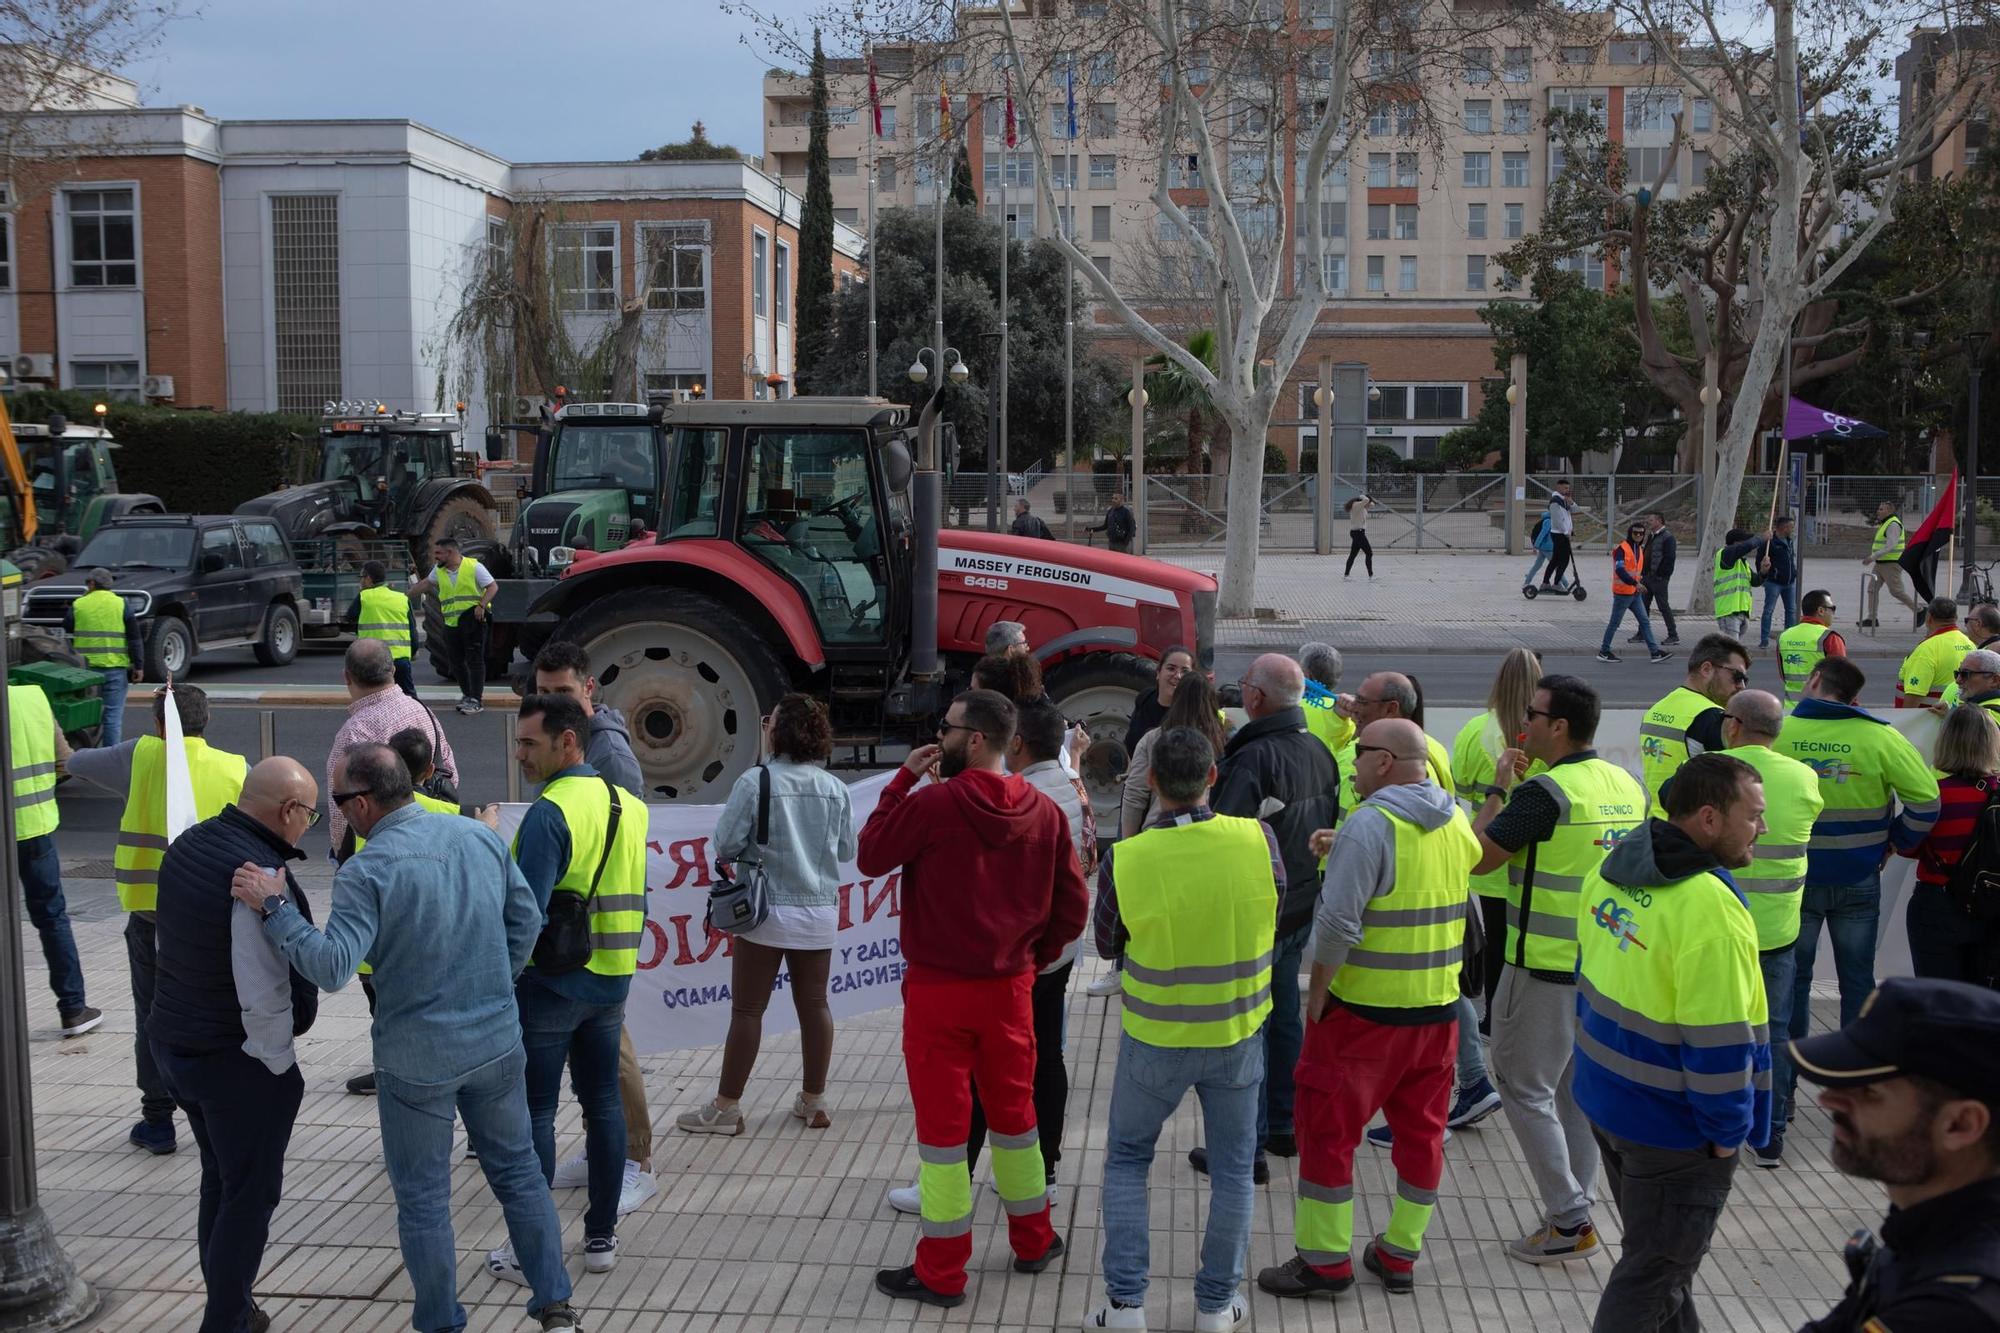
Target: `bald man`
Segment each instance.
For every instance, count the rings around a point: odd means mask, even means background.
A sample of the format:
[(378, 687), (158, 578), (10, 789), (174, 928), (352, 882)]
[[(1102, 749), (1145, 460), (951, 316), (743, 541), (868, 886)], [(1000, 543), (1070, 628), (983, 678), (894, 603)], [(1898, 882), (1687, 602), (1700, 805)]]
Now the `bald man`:
[(280, 893), (310, 920), (310, 907), (287, 866), (305, 855), (297, 844), (317, 820), (318, 784), (301, 764), (275, 756), (250, 769), (236, 803), (182, 833), (169, 847), (159, 868), (156, 989), (145, 1030), (155, 1062), (177, 1105), (185, 1113), (199, 1148), (202, 1172), (197, 1234), (199, 1263), (208, 1289), (201, 1333), (230, 1333), (269, 1325), (250, 1296), (282, 1187), (284, 1155), (304, 1090), (292, 1043), (316, 1018), (317, 990), (294, 973), (263, 935), (258, 913), (232, 899), (231, 875), (245, 863), (265, 869), (273, 896)]
[[(1272, 969), (1273, 1012), (1265, 1028), (1266, 1049), (1265, 1090), (1259, 1121), (1259, 1148), (1253, 1171), (1258, 1182), (1268, 1181), (1267, 1151), (1291, 1158), (1297, 1151), (1293, 1127), (1293, 1072), (1304, 1036), (1298, 977), (1317, 895), (1318, 859), (1310, 845), (1314, 830), (1333, 826), (1339, 807), (1339, 770), (1329, 750), (1309, 729), (1301, 703), (1305, 681), (1299, 663), (1282, 653), (1256, 657), (1239, 683), (1249, 722), (1234, 733), (1225, 746), (1210, 804), (1217, 814), (1262, 819), (1274, 833), (1285, 868)], [(1190, 1152), (1191, 1165), (1206, 1173), (1205, 1147)]]

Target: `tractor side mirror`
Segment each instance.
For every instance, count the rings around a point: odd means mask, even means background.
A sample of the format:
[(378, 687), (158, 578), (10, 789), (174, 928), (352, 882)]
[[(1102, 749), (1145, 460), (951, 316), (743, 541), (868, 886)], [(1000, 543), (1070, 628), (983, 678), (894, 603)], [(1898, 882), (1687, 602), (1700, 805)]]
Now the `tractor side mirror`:
[(484, 449), (486, 460), (490, 463), (499, 463), (505, 460), (505, 441), (503, 432), (497, 427), (489, 426), (484, 433)]
[(882, 446), (880, 452), (885, 482), (891, 492), (900, 494), (908, 490), (914, 470), (914, 462), (907, 443), (900, 438), (891, 440)]

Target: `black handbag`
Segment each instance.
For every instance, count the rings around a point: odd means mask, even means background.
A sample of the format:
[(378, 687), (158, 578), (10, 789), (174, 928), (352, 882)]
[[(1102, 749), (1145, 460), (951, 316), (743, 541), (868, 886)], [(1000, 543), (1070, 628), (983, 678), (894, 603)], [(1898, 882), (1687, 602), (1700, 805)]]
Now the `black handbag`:
[(565, 890), (552, 892), (547, 909), (545, 925), (536, 942), (532, 955), (533, 964), (543, 975), (558, 976), (580, 969), (588, 963), (594, 950), (590, 906), (594, 900), (616, 838), (622, 812), (622, 804), (616, 787), (607, 779), (602, 778), (608, 794), (610, 810), (603, 850), (587, 895)]
[[(708, 925), (718, 931), (739, 935), (761, 926), (769, 918), (770, 906), (767, 876), (761, 861), (738, 856), (732, 873), (717, 863), (718, 882), (710, 891), (707, 910)], [(759, 790), (755, 837), (755, 846), (767, 847), (770, 801), (769, 767), (759, 764)]]

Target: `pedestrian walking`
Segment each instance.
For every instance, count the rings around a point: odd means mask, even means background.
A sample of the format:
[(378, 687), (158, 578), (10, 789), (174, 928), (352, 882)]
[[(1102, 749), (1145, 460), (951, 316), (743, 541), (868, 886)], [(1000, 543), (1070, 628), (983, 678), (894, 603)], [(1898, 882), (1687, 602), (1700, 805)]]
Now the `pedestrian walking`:
[(1018, 497), (1014, 503), (1014, 516), (1009, 531), (1014, 536), (1053, 541), (1055, 536), (1040, 517), (1032, 513), (1029, 500), (1025, 497)]
[(129, 1142), (159, 1156), (174, 1152), (177, 1145), (173, 1116), (174, 1098), (154, 1060), (145, 1032), (156, 989), (156, 923), (158, 870), (167, 847), (165, 708), (170, 696), (178, 711), (197, 820), (210, 819), (238, 798), (249, 766), (245, 757), (210, 747), (203, 737), (211, 715), (206, 694), (198, 686), (178, 685), (155, 694), (153, 710), (156, 733), (92, 755), (98, 762), (78, 764), (84, 754), (73, 757), (70, 768), (76, 775), (126, 793), (114, 853), (114, 872), (120, 904), (127, 914), (125, 936), (135, 1014), (135, 1067), (141, 1098), (141, 1120), (130, 1129)]
[(357, 639), (347, 647), (343, 660), (343, 680), (349, 699), (347, 714), (334, 737), (327, 759), (329, 806), (328, 835), (330, 848), (340, 849), (347, 832), (347, 819), (337, 803), (331, 801), (334, 768), (349, 748), (360, 743), (386, 744), (397, 732), (413, 727), (433, 737), (433, 763), (454, 784), (458, 774), (455, 756), (435, 714), (420, 701), (396, 688), (390, 645), (377, 639)]
[(388, 646), (392, 658), (395, 684), (406, 696), (416, 698), (412, 666), (413, 649), (422, 636), (421, 622), (408, 595), (388, 585), (388, 571), (385, 562), (371, 559), (362, 565), (360, 593), (348, 613), (348, 619), (355, 624), (358, 639), (378, 640)]
[(1869, 554), (1863, 558), (1866, 616), (1859, 622), (1862, 627), (1879, 627), (1879, 602), (1882, 589), (1886, 586), (1894, 599), (1911, 610), (1917, 624), (1921, 625), (1925, 610), (1905, 589), (1900, 559), (1906, 547), (1906, 532), (1895, 502), (1885, 499), (1878, 504), (1874, 517), (1876, 527)]
[(1296, 657), (1308, 687), (1302, 702), (1308, 727), (1336, 757), (1352, 742), (1355, 731), (1354, 721), (1339, 705), (1338, 687), (1344, 670), (1344, 662), (1340, 651), (1331, 644), (1315, 641), (1302, 644)]
[(7, 685), (10, 774), (17, 868), (28, 917), (37, 933), (57, 1007), (62, 1037), (80, 1037), (102, 1024), (102, 1012), (87, 1003), (85, 980), (66, 905), (55, 833), (60, 823), (56, 789), (60, 774), (71, 753), (44, 692), (35, 685)]
[(1694, 754), (1723, 749), (1723, 706), (1747, 684), (1751, 658), (1745, 646), (1731, 637), (1718, 633), (1704, 636), (1691, 653), (1683, 682), (1648, 710), (1640, 726), (1642, 775), (1649, 799), (1648, 813), (1656, 819), (1665, 816), (1659, 793), (1665, 784)]
[(1572, 538), (1574, 530), (1574, 516), (1577, 506), (1572, 495), (1572, 483), (1566, 478), (1557, 481), (1549, 497), (1546, 512), (1551, 551), (1547, 566), (1543, 572), (1541, 586), (1545, 589), (1564, 587), (1564, 574), (1569, 571), (1572, 560)]
[(144, 644), (133, 602), (114, 591), (111, 571), (100, 567), (90, 570), (85, 577), (87, 592), (73, 601), (64, 612), (64, 627), (74, 648), (90, 668), (99, 674), (102, 711), (98, 745), (102, 747), (114, 747), (122, 742), (123, 715), (129, 685), (141, 680), (145, 659)]
[[(1729, 700), (1722, 725), (1725, 753), (1755, 768), (1763, 787), (1765, 831), (1758, 837), (1752, 863), (1732, 873), (1738, 888), (1743, 892), (1754, 927), (1769, 1027), (1778, 1037), (1772, 1047), (1773, 1087), (1781, 1086), (1791, 1077), (1782, 1039), (1791, 1021), (1808, 847), (1824, 802), (1813, 767), (1772, 749), (1782, 728), (1784, 712), (1777, 698), (1765, 691), (1743, 690)], [(1752, 1163), (1770, 1170), (1781, 1166), (1786, 1124), (1774, 1120), (1769, 1138), (1751, 1143)]]
[(464, 1330), (467, 1316), (456, 1295), (458, 1258), (451, 1221), (453, 1114), (464, 1122), (470, 1146), (506, 1220), (510, 1249), (532, 1291), (526, 1307), (545, 1333), (576, 1333), (557, 1215), (531, 1129), (515, 978), (527, 967), (545, 925), (544, 910), (499, 836), (477, 820), (434, 818), (411, 799), (410, 774), (395, 750), (363, 742), (341, 757), (331, 797), (369, 845), (337, 872), (326, 924), (317, 929), (285, 899), (274, 897), (260, 869), (247, 864), (232, 878), (234, 894), (264, 912), (264, 933), (300, 975), (325, 992), (342, 988), (365, 958), (374, 961), (378, 1005), (371, 1031), (380, 1094), (377, 1103), (384, 1163), (395, 1198), (401, 1255), (414, 1290), (414, 1326), (425, 1333)]
[(1373, 554), (1367, 532), (1367, 524), (1372, 497), (1362, 494), (1349, 499), (1343, 506), (1348, 521), (1351, 543), (1344, 570), (1344, 577), (1350, 577), (1357, 556), (1365, 557), (1365, 565), (1369, 579), (1374, 577)]
[[(1817, 772), (1823, 805), (1809, 845), (1789, 1033), (1802, 1038), (1808, 1030), (1810, 989), (1822, 926), (1830, 937), (1844, 1025), (1853, 1020), (1873, 986), (1881, 889), (1881, 867), (1892, 850), (1916, 847), (1936, 822), (1940, 808), (1937, 777), (1912, 744), (1896, 730), (1857, 705), (1866, 677), (1850, 658), (1822, 658), (1809, 677), (1802, 698), (1786, 718), (1773, 749), (1810, 765)], [(1777, 1122), (1785, 1123), (1795, 1076), (1789, 1076), (1774, 1087)]]
[(1259, 1287), (1286, 1298), (1344, 1291), (1353, 1285), (1354, 1153), (1371, 1118), (1384, 1111), (1392, 1134), (1396, 1195), (1387, 1229), (1367, 1243), (1362, 1262), (1393, 1293), (1408, 1293), (1436, 1202), (1458, 1039), (1458, 1002), (1471, 869), (1480, 856), (1480, 845), (1449, 791), (1430, 781), (1422, 731), (1409, 720), (1384, 719), (1362, 728), (1355, 782), (1362, 799), (1331, 844), (1317, 907), (1305, 1042), (1297, 1073), (1300, 1161), (1292, 1259), (1258, 1274)]
[(1785, 702), (1789, 704), (1797, 700), (1813, 667), (1824, 657), (1842, 657), (1846, 655), (1844, 638), (1831, 628), (1837, 608), (1830, 593), (1821, 588), (1805, 593), (1801, 601), (1801, 619), (1778, 635), (1775, 650)]
[[(1539, 659), (1531, 650), (1516, 647), (1504, 656), (1487, 695), (1486, 710), (1469, 719), (1457, 734), (1450, 758), (1456, 794), (1469, 816), (1476, 816), (1489, 798), (1505, 798), (1506, 788), (1498, 779), (1498, 760), (1504, 751), (1523, 743), (1542, 670)], [(1471, 887), (1479, 902), (1484, 948), (1481, 953), (1481, 986), (1485, 1008), (1477, 1028), (1482, 1035), (1490, 1030), (1491, 1006), (1502, 970), (1508, 908), (1508, 873), (1502, 866), (1471, 876)], [(1523, 776), (1532, 777), (1546, 771), (1546, 766), (1534, 759)]]
[(841, 867), (856, 857), (856, 838), (847, 786), (823, 767), (831, 752), (832, 728), (825, 707), (810, 695), (785, 694), (762, 723), (763, 763), (737, 778), (712, 837), (711, 849), (718, 863), (749, 862), (761, 868), (771, 912), (765, 923), (734, 937), (731, 970), (731, 1016), (717, 1095), (709, 1102), (678, 1117), (677, 1126), (689, 1133), (740, 1135), (747, 1125), (739, 1104), (760, 1047), (763, 1018), (783, 967), (800, 1027), (804, 1074), (791, 1113), (811, 1129), (831, 1126), (824, 1095), (834, 1040), (834, 1021), (826, 998), (831, 955), (838, 923)]
[(1946, 689), (1944, 703), (1955, 706), (1960, 703), (1975, 705), (2000, 720), (2000, 651), (1982, 648), (1964, 655), (1954, 673), (1953, 685)]
[(1613, 639), (1626, 614), (1630, 610), (1653, 663), (1664, 662), (1674, 655), (1656, 643), (1640, 594), (1644, 565), (1644, 527), (1635, 523), (1628, 529), (1626, 538), (1612, 552), (1611, 609), (1597, 657), (1598, 661), (1613, 662), (1621, 660), (1612, 650)]
[[(1227, 739), (1217, 692), (1204, 676), (1196, 673), (1182, 680), (1177, 687), (1163, 723), (1142, 737), (1128, 767), (1122, 788), (1120, 838), (1133, 837), (1151, 824), (1159, 809), (1159, 794), (1149, 778), (1153, 750), (1164, 730), (1179, 726), (1190, 727), (1201, 733), (1218, 756), (1223, 752)], [(1119, 989), (1118, 980), (1114, 975), (1111, 990)]]
[[(993, 1165), (1018, 1272), (1042, 1272), (1064, 1249), (1052, 1227), (1033, 1101), (1034, 1035), (1031, 996), (1036, 972), (1056, 960), (1084, 926), (1088, 895), (1062, 813), (1032, 786), (1001, 771), (1017, 720), (1013, 703), (992, 691), (970, 690), (948, 707), (937, 744), (916, 747), (883, 790), (859, 837), (857, 867), (866, 876), (902, 869), (900, 945), (905, 964), (903, 1049), (919, 1138), (922, 1235), (913, 1266), (877, 1272), (876, 1287), (887, 1295), (948, 1307), (962, 1304), (972, 1240), (966, 1085), (976, 1079), (993, 1131)], [(934, 767), (936, 782), (914, 789)]]
[(1769, 538), (1738, 529), (1732, 529), (1726, 534), (1724, 547), (1717, 551), (1714, 560), (1712, 588), (1718, 631), (1740, 641), (1746, 637), (1754, 602), (1752, 562)]
[[(1601, 1247), (1590, 1214), (1599, 1156), (1590, 1126), (1572, 1096), (1576, 1015), (1575, 973), (1582, 884), (1618, 839), (1645, 819), (1644, 788), (1621, 768), (1599, 758), (1593, 748), (1601, 707), (1595, 690), (1577, 677), (1554, 674), (1538, 681), (1522, 744), (1502, 752), (1495, 780), (1506, 794), (1489, 796), (1473, 824), (1483, 847), (1474, 874), (1508, 866), (1509, 914), (1503, 946), (1505, 966), (1491, 1009), (1490, 1068), (1541, 1201), (1543, 1221), (1535, 1230), (1506, 1244), (1509, 1256), (1534, 1265), (1591, 1258)], [(1545, 774), (1523, 779), (1533, 759), (1548, 766)]]
[(1925, 638), (1906, 656), (1899, 669), (1894, 704), (1897, 708), (1926, 707), (1942, 713), (1946, 689), (1954, 683), (1954, 674), (1963, 658), (1975, 649), (1975, 643), (1958, 626), (1957, 604), (1952, 597), (1939, 596), (1925, 606)]
[(1939, 816), (1921, 841), (1897, 852), (1916, 861), (1915, 882), (1908, 902), (1906, 922), (1914, 975), (1986, 985), (1994, 984), (1995, 943), (1991, 924), (1967, 913), (1953, 901), (1948, 887), (1962, 859), (1973, 846), (1979, 818), (1989, 805), (2000, 799), (2000, 727), (1983, 708), (1962, 705), (1947, 714), (1935, 747), (1933, 766), (1939, 773)]
[(1625, 836), (1585, 880), (1579, 932), (1575, 1101), (1589, 1118), (1622, 1227), (1622, 1249), (1599, 1298), (1592, 1333), (1640, 1333), (1697, 1328), (1691, 1286), (1726, 1204), (1740, 1148), (1764, 1142), (1772, 1127), (1768, 1027), (1752, 915), (1730, 872), (1752, 865), (1766, 802), (1756, 768), (1729, 755), (1707, 754), (1689, 760), (1667, 791), (1667, 819), (1650, 818)]
[(409, 585), (411, 594), (435, 593), (445, 629), (446, 652), (462, 697), (455, 709), (465, 715), (482, 711), (487, 662), (488, 609), (499, 588), (492, 574), (476, 559), (463, 556), (457, 539), (447, 536), (433, 543), (434, 567), (429, 574)]
[[(524, 815), (512, 845), (515, 859), (549, 925), (515, 988), (525, 1053), (527, 1102), (536, 1156), (551, 1185), (556, 1167), (554, 1124), (565, 1064), (584, 1115), (588, 1186), (583, 1255), (588, 1272), (611, 1272), (617, 1261), (616, 1225), (628, 1157), (618, 1070), (625, 1006), (645, 930), (648, 810), (638, 796), (601, 776), (584, 758), (589, 721), (580, 702), (568, 696), (534, 694), (521, 701), (515, 751), (523, 777), (542, 785), (541, 794)], [(527, 1285), (530, 1277), (507, 1245), (488, 1254), (489, 1272)], [(566, 921), (574, 932), (558, 952), (551, 936)]]
[(1216, 814), (1205, 799), (1216, 780), (1215, 751), (1208, 736), (1193, 727), (1168, 726), (1153, 741), (1148, 781), (1160, 806), (1145, 830), (1111, 847), (1100, 863), (1092, 929), (1099, 953), (1128, 958), (1104, 1165), (1102, 1262), (1107, 1302), (1084, 1320), (1085, 1329), (1145, 1329), (1150, 1262), (1149, 1174), (1161, 1131), (1191, 1089), (1200, 1101), (1209, 1152), (1210, 1202), (1195, 1281), (1196, 1329), (1214, 1333), (1241, 1327), (1248, 1307), (1238, 1292), (1245, 1266), (1254, 1202), (1253, 1160), (1257, 1149), (1266, 1045), (1261, 1032), (1273, 1008), (1271, 963), (1285, 868), (1272, 829), (1253, 819)]
[(1136, 529), (1136, 522), (1132, 510), (1127, 506), (1123, 492), (1114, 488), (1102, 522), (1087, 529), (1090, 533), (1105, 532), (1108, 546), (1113, 551), (1131, 553)]
[[(1650, 616), (1656, 609), (1667, 630), (1662, 645), (1675, 646), (1680, 642), (1670, 599), (1670, 584), (1677, 562), (1677, 541), (1662, 512), (1655, 510), (1645, 516), (1646, 529), (1641, 586), (1641, 606)], [(1643, 642), (1643, 634), (1635, 633), (1627, 643)]]
[(1780, 605), (1784, 608), (1784, 621), (1780, 632), (1797, 624), (1800, 616), (1796, 546), (1793, 538), (1794, 520), (1789, 514), (1776, 517), (1758, 563), (1763, 582), (1763, 602), (1758, 649), (1771, 647), (1773, 610)]
[[(1340, 773), (1332, 757), (1306, 724), (1302, 708), (1303, 674), (1294, 660), (1276, 653), (1256, 657), (1239, 682), (1248, 722), (1229, 737), (1209, 803), (1217, 814), (1263, 819), (1275, 834), (1286, 871), (1272, 966), (1272, 1015), (1266, 1026), (1265, 1088), (1258, 1128), (1258, 1149), (1253, 1171), (1259, 1184), (1268, 1179), (1267, 1151), (1285, 1157), (1295, 1156), (1293, 1073), (1304, 1036), (1298, 977), (1316, 900), (1318, 855), (1310, 846), (1314, 830), (1334, 826), (1340, 807)], [(1205, 1146), (1190, 1150), (1189, 1162), (1199, 1173), (1208, 1170)]]
[(1807, 1077), (1823, 1088), (1819, 1100), (1834, 1122), (1831, 1161), (1846, 1176), (1883, 1182), (1891, 1206), (1879, 1240), (1863, 1231), (1848, 1241), (1846, 1260), (1851, 1279), (1842, 1300), (1826, 1317), (1804, 1325), (1800, 1333), (1884, 1333), (1888, 1330), (1991, 1330), (2000, 1319), (2000, 1071), (2000, 995), (1950, 980), (1894, 978), (1884, 981), (1858, 1019), (1835, 1032), (1792, 1042), (1792, 1056)]
[(232, 876), (244, 864), (260, 867), (270, 894), (282, 895), (306, 922), (313, 920), (309, 905), (287, 866), (305, 855), (297, 845), (319, 818), (317, 785), (304, 767), (290, 758), (272, 757), (251, 768), (236, 803), (187, 830), (169, 847), (159, 868), (156, 996), (142, 1034), (177, 1105), (187, 1117), (202, 1160), (196, 1250), (207, 1296), (199, 1333), (231, 1333), (270, 1326), (251, 1296), (274, 1212), (282, 1197), (285, 1154), (304, 1092), (293, 1044), (316, 1020), (318, 991), (295, 973), (263, 934), (258, 911), (232, 898)]

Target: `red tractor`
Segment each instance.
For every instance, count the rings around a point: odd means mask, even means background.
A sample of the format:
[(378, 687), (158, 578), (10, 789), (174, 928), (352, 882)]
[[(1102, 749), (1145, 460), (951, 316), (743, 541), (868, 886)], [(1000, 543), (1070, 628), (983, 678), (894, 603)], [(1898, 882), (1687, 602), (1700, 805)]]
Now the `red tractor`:
[(1134, 699), (1152, 684), (1155, 663), (1170, 646), (1187, 646), (1204, 669), (1211, 663), (1216, 584), (1208, 575), (1129, 555), (981, 532), (941, 531), (941, 488), (936, 468), (917, 469), (918, 440), (906, 407), (877, 399), (803, 398), (775, 401), (697, 401), (665, 404), (658, 529), (611, 553), (561, 552), (565, 574), (534, 599), (516, 625), (500, 627), (529, 655), (552, 636), (578, 642), (589, 652), (605, 704), (623, 711), (653, 798), (717, 803), (759, 755), (759, 719), (788, 691), (810, 692), (828, 705), (841, 751), (926, 741), (997, 620), (1023, 621), (1056, 703), (1089, 728), (1094, 742), (1084, 765), (1102, 803), (1116, 802), (1113, 776), (1124, 769), (1122, 740)]

